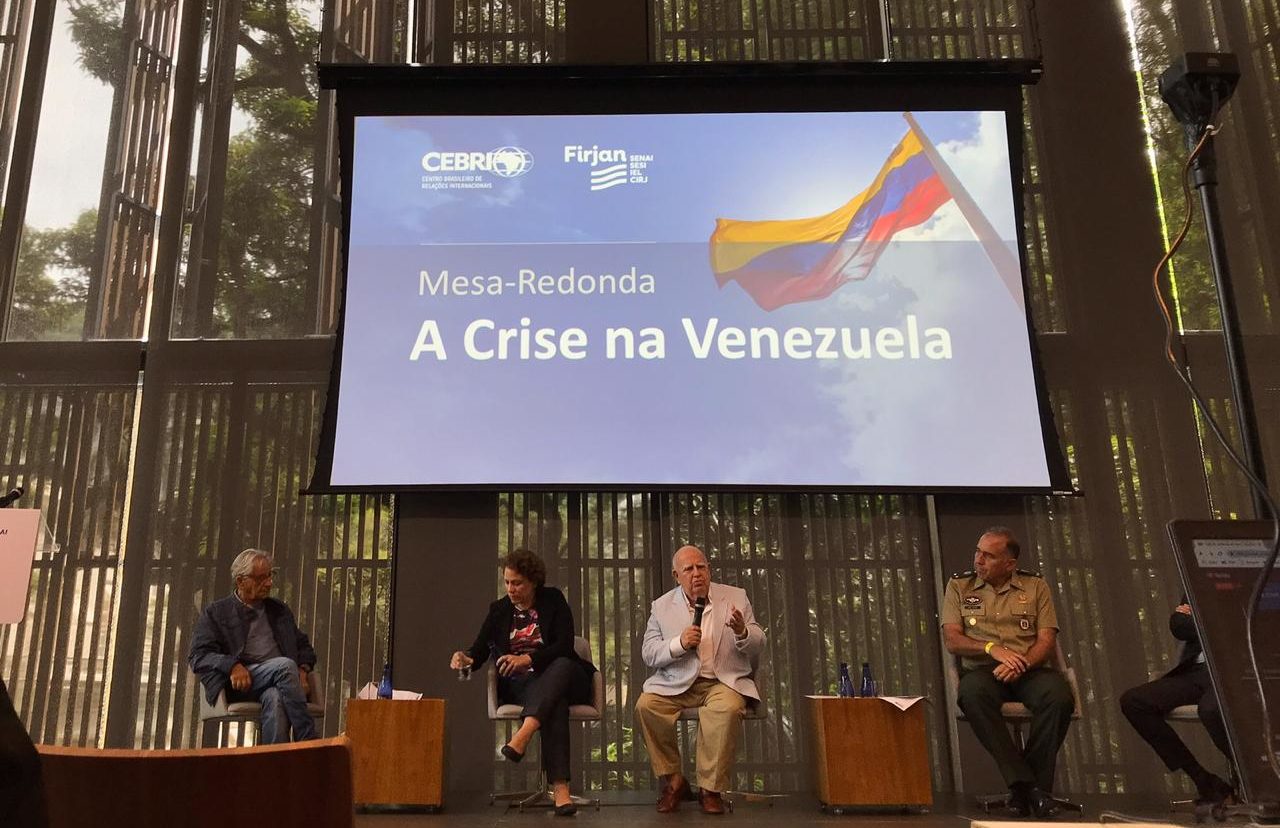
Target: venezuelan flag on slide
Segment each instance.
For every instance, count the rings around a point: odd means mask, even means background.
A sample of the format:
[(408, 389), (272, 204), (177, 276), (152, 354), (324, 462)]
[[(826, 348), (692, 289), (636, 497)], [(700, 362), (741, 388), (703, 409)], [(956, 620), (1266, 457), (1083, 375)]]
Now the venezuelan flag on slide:
[(923, 223), (952, 198), (914, 131), (908, 131), (889, 157), (870, 186), (847, 203), (830, 213), (812, 218), (752, 221), (719, 218), (710, 240), (711, 265), (720, 288), (734, 280), (767, 312), (789, 304), (826, 298), (845, 283), (865, 278), (893, 236), (899, 231)]

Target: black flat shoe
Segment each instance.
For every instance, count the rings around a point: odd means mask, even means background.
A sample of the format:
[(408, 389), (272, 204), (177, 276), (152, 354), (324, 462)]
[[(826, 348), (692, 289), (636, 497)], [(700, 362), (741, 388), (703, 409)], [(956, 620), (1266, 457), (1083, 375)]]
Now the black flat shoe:
[(1048, 793), (1037, 788), (1033, 788), (1028, 797), (1032, 812), (1038, 820), (1052, 820), (1060, 813), (1059, 803)]
[(509, 761), (516, 763), (521, 762), (524, 757), (524, 754), (516, 751), (508, 744), (504, 744), (500, 750), (501, 754)]
[(558, 816), (570, 816), (576, 814), (578, 809), (576, 803), (571, 802), (564, 804), (555, 806), (554, 813)]

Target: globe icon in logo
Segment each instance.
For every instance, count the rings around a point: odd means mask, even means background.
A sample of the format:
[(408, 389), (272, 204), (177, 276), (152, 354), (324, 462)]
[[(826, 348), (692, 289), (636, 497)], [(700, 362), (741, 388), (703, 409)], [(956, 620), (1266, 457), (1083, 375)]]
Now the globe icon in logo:
[(517, 147), (506, 146), (495, 150), (490, 155), (492, 172), (499, 176), (506, 178), (513, 178), (525, 173), (533, 166), (533, 157), (528, 151)]

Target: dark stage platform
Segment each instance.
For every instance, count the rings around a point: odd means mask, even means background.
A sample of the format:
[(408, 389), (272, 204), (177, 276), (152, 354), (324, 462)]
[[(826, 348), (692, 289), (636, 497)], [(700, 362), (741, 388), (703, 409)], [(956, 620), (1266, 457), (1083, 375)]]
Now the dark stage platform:
[[(652, 797), (629, 793), (606, 795), (600, 810), (585, 806), (574, 817), (558, 818), (548, 809), (532, 809), (524, 812), (498, 804), (490, 807), (487, 797), (460, 798), (437, 814), (357, 813), (355, 823), (358, 828), (522, 828), (526, 826), (635, 826), (639, 828), (672, 828), (679, 825), (716, 823), (731, 828), (790, 828), (794, 826), (855, 824), (862, 828), (967, 828), (972, 820), (985, 823), (1002, 822), (1009, 818), (1001, 813), (985, 814), (969, 796), (939, 795), (929, 813), (905, 814), (880, 811), (853, 812), (840, 815), (824, 813), (811, 795), (787, 796), (770, 805), (738, 801), (734, 811), (718, 818), (702, 814), (695, 803), (687, 803), (675, 814), (656, 814)], [(1022, 826), (1067, 825), (1073, 823), (1099, 823), (1101, 815), (1109, 811), (1149, 823), (1194, 825), (1190, 812), (1170, 812), (1168, 801), (1146, 797), (1114, 795), (1075, 798), (1086, 806), (1085, 815), (1071, 814), (1060, 817), (1053, 823), (1019, 822)], [(1221, 824), (1241, 826), (1247, 821), (1238, 819)]]

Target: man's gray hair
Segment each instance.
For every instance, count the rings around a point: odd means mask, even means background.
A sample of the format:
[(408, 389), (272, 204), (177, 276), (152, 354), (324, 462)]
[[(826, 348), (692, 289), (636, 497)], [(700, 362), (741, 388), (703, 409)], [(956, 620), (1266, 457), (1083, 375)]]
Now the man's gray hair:
[(1012, 530), (1007, 527), (998, 525), (989, 527), (985, 530), (980, 537), (984, 537), (989, 535), (1004, 538), (1006, 549), (1012, 558), (1018, 559), (1020, 555), (1020, 544)]
[(263, 550), (249, 547), (237, 555), (231, 566), (231, 575), (234, 583), (243, 577), (251, 575), (256, 560), (261, 559), (271, 560), (271, 555)]
[(704, 561), (708, 561), (706, 554), (701, 548), (693, 544), (684, 544), (677, 549), (673, 554), (671, 560), (671, 566), (674, 571), (676, 568), (676, 559), (679, 554), (686, 549), (696, 549), (702, 557)]

